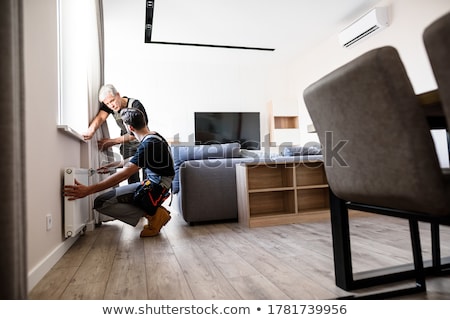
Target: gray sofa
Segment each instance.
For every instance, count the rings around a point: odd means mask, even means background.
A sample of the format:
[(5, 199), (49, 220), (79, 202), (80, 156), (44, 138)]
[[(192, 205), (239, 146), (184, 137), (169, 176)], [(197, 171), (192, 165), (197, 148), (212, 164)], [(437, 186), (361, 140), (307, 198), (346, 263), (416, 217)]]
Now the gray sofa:
[[(235, 165), (244, 162), (256, 162), (264, 160), (248, 154), (244, 155), (241, 151), (239, 143), (203, 145), (193, 146), (172, 146), (175, 169), (175, 176), (172, 186), (172, 191), (176, 196), (178, 208), (184, 220), (190, 224), (218, 221), (237, 221), (238, 216), (236, 178)], [(320, 147), (314, 146), (284, 148), (282, 153), (275, 161), (300, 161), (309, 155), (309, 160), (321, 159)], [(267, 158), (267, 162), (273, 161)]]
[(173, 146), (172, 149), (175, 165), (175, 176), (172, 187), (172, 192), (177, 195), (179, 209), (185, 221), (191, 224), (201, 222), (227, 220), (237, 220), (237, 204), (235, 167), (237, 163), (252, 160), (241, 156), (240, 147), (240, 143), (229, 143), (227, 144), (220, 144), (193, 146)]

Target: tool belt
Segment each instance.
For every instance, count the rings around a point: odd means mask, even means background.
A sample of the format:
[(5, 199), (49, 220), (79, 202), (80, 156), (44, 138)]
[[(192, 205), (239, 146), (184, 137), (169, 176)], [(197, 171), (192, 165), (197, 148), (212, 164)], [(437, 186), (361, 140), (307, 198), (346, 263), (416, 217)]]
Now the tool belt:
[(147, 212), (147, 214), (152, 215), (156, 212), (156, 210), (170, 195), (170, 191), (166, 188), (158, 184), (154, 183), (147, 179), (145, 179), (137, 188), (134, 193), (133, 199), (133, 203)]

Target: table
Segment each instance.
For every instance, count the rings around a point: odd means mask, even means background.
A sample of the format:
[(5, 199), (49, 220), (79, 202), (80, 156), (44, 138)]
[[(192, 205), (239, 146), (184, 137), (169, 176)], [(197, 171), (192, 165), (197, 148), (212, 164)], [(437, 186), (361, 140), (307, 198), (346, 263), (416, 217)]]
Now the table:
[(420, 103), (423, 107), (424, 113), (426, 117), (431, 129), (447, 129), (447, 125), (445, 117), (440, 99), (439, 94), (437, 90), (433, 90), (417, 95), (417, 96)]

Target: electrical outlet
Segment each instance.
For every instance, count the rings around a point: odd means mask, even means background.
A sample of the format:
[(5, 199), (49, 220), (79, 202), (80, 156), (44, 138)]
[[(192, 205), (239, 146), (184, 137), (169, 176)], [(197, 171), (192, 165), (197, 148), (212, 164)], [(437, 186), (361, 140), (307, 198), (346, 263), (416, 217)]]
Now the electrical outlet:
[(52, 229), (52, 216), (51, 214), (47, 214), (46, 217), (46, 230), (49, 231)]

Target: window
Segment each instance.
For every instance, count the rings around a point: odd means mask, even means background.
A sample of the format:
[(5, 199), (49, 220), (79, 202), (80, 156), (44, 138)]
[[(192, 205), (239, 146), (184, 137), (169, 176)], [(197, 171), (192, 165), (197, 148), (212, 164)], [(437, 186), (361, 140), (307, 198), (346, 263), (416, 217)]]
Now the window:
[[(92, 51), (94, 47), (98, 51), (97, 14), (96, 0), (58, 0), (58, 32), (59, 96), (59, 115), (58, 124), (63, 127), (70, 128), (70, 131), (74, 131), (80, 133), (85, 131), (89, 124), (89, 109), (94, 101), (90, 96), (92, 84), (91, 82), (92, 70), (100, 69), (95, 66)], [(97, 102), (95, 108), (99, 107)], [(97, 91), (93, 94), (97, 96)]]

